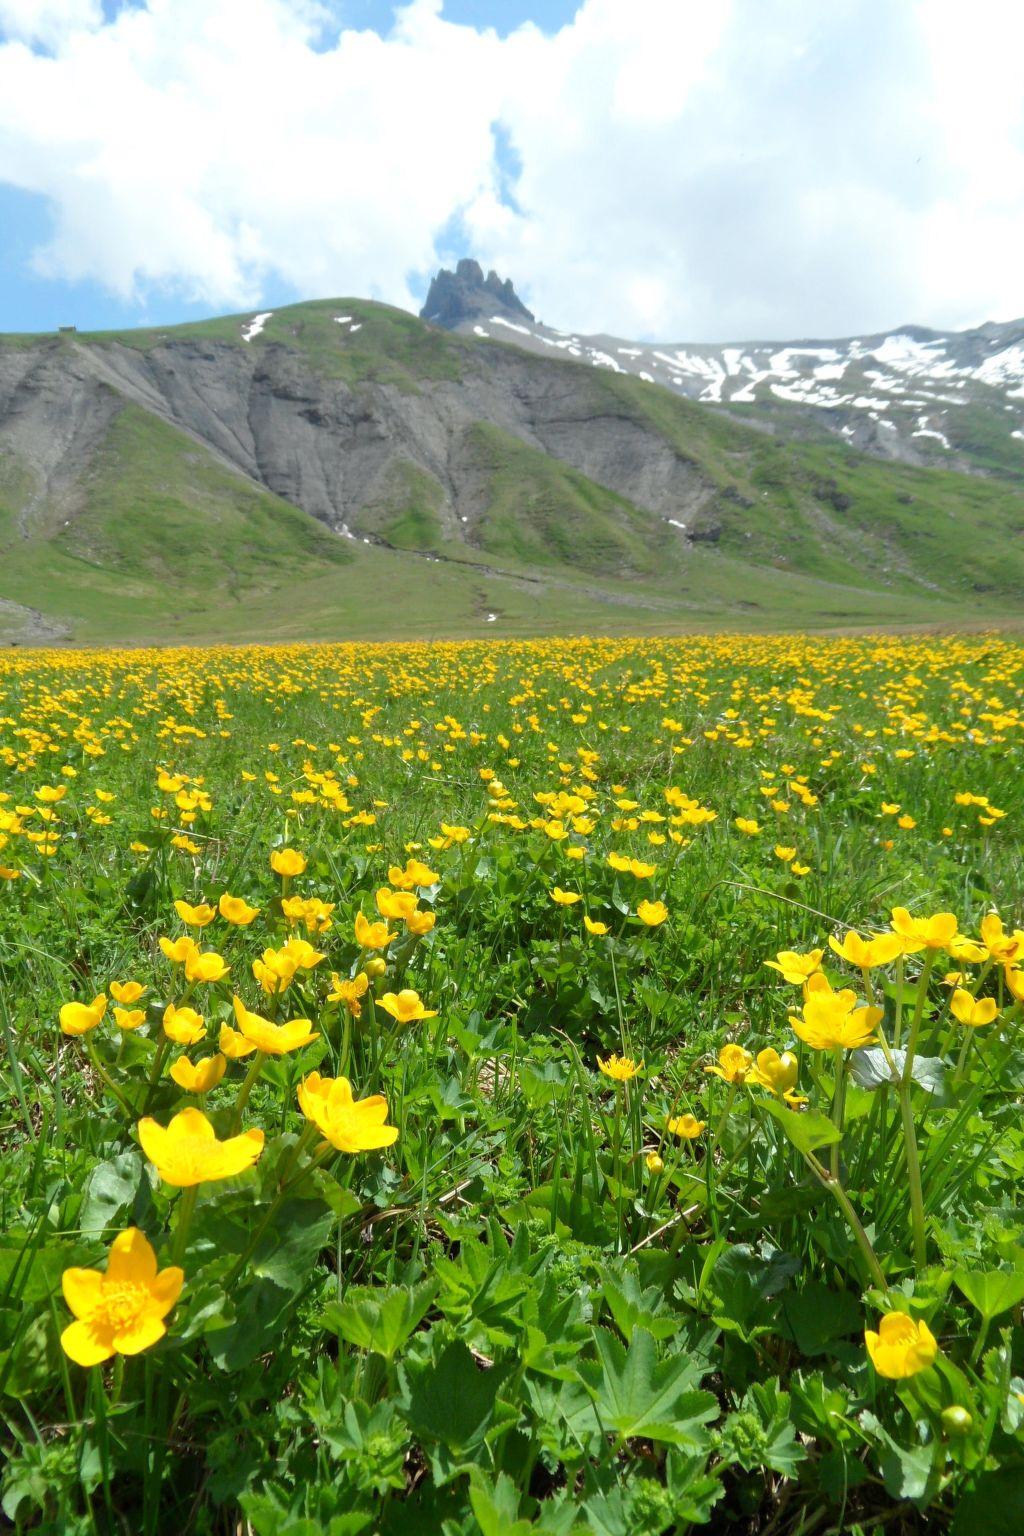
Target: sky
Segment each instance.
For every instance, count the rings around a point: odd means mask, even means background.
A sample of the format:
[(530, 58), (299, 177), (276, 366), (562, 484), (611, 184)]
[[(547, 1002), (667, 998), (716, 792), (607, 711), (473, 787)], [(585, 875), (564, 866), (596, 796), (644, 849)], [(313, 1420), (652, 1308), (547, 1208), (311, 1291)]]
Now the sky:
[(710, 341), (851, 336), (914, 322), (947, 330), (1024, 315), (1024, 5), (1012, 0), (778, 0), (194, 0), (0, 0), (0, 330), (91, 329), (171, 322), (334, 295), (372, 298), (418, 310), (435, 269), (470, 254), (512, 281), (539, 318), (561, 328), (646, 339)]

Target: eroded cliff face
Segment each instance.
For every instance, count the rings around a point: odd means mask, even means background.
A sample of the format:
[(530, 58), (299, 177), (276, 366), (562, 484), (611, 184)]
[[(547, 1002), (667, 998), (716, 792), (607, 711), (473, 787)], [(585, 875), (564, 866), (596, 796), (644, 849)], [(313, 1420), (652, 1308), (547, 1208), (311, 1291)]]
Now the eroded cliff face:
[(182, 339), (140, 349), (121, 344), (72, 341), (0, 349), (0, 450), (32, 472), (37, 505), (71, 517), (94, 450), (123, 402), (132, 402), (189, 435), (224, 464), (341, 532), (359, 533), (361, 511), (387, 495), (397, 464), (413, 466), (437, 483), (439, 515), (449, 535), (469, 538), (489, 499), (489, 478), (473, 443), (472, 430), (483, 422), (552, 457), (660, 519), (686, 524), (713, 499), (715, 488), (703, 471), (627, 411), (585, 371), (494, 346), (467, 357), (459, 380), (436, 380), (416, 390), (368, 380), (354, 384), (317, 373), (300, 352), (281, 345), (255, 347)]

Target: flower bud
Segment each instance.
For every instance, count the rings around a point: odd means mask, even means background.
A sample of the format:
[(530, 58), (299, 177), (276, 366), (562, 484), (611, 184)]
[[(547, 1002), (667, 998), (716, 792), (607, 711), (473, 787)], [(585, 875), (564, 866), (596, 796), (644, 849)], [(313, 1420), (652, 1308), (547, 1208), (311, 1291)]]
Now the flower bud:
[(386, 961), (381, 957), (372, 957), (365, 961), (362, 968), (372, 981), (386, 972)]
[(942, 1412), (941, 1418), (944, 1431), (951, 1438), (962, 1438), (970, 1432), (973, 1424), (972, 1414), (960, 1405), (951, 1405)]

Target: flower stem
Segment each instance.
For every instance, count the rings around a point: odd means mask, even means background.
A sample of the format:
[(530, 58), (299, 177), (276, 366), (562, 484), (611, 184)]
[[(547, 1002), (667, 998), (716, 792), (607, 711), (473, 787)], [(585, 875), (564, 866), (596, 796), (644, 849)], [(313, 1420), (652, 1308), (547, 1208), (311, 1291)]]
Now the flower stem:
[(257, 1051), (254, 1056), (252, 1063), (240, 1088), (234, 1109), (231, 1124), (231, 1134), (236, 1134), (240, 1128), (242, 1115), (253, 1087), (266, 1058), (265, 1053)]

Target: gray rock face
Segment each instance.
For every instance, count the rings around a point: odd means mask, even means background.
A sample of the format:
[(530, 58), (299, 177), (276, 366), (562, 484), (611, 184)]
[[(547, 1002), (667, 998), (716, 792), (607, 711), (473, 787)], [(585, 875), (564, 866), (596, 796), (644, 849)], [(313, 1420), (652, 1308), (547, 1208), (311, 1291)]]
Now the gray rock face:
[(474, 320), (501, 316), (534, 321), (534, 317), (517, 296), (511, 279), (501, 280), (493, 269), (485, 277), (479, 263), (472, 259), (460, 259), (454, 272), (443, 268), (433, 279), (419, 318), (451, 330)]
[(349, 383), (317, 374), (299, 352), (282, 345), (242, 346), (181, 337), (144, 349), (121, 345), (61, 341), (34, 348), (0, 348), (0, 453), (32, 468), (39, 500), (74, 513), (74, 496), (88, 474), (91, 454), (123, 402), (133, 402), (194, 439), (225, 465), (347, 535), (361, 534), (360, 513), (386, 496), (398, 470), (412, 465), (440, 487), (439, 514), (447, 535), (465, 539), (488, 506), (488, 482), (472, 452), (472, 430), (487, 423), (580, 472), (656, 516), (683, 524), (714, 498), (715, 485), (646, 424), (621, 412), (591, 373), (499, 346), (468, 350), (461, 380), (437, 380), (415, 392), (382, 382)]

